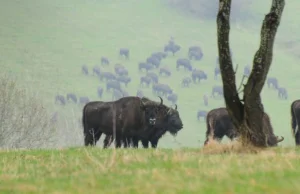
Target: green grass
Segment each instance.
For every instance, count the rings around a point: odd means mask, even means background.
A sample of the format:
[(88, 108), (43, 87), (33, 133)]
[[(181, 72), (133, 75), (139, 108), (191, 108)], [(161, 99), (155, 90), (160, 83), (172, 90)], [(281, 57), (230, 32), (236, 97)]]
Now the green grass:
[(282, 148), (265, 150), (256, 154), (235, 153), (221, 154), (213, 154), (218, 148), (205, 150), (193, 149), (184, 149), (172, 150), (168, 149), (148, 150), (134, 150), (130, 149), (124, 150), (118, 150), (110, 149), (106, 150), (79, 148), (65, 150), (0, 152), (0, 193), (7, 193), (104, 193), (164, 193), (240, 193), (247, 194), (281, 193), (292, 194), (300, 190), (299, 185), (300, 169), (299, 165), (300, 157), (298, 149), (286, 149)]

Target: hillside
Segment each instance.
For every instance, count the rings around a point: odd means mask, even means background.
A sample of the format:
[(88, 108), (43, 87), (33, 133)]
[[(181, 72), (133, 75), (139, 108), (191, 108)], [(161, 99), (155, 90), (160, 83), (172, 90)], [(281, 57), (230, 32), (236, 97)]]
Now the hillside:
[[(209, 107), (203, 106), (202, 97), (205, 93), (210, 95), (212, 86), (221, 84), (221, 80), (213, 80), (213, 72), (215, 65), (217, 51), (216, 38), (216, 25), (215, 20), (204, 20), (186, 15), (169, 6), (167, 1), (156, 0), (100, 1), (67, 0), (61, 1), (31, 0), (26, 1), (12, 0), (2, 2), (0, 9), (0, 66), (3, 72), (7, 72), (17, 78), (27, 88), (37, 93), (45, 103), (50, 112), (59, 111), (60, 139), (58, 146), (75, 146), (82, 145), (82, 130), (77, 120), (81, 117), (81, 106), (70, 104), (64, 107), (54, 104), (55, 95), (71, 92), (79, 96), (88, 96), (92, 100), (98, 100), (96, 89), (99, 86), (105, 87), (105, 83), (92, 76), (84, 76), (81, 72), (81, 65), (86, 64), (91, 72), (93, 65), (100, 65), (100, 60), (103, 55), (111, 60), (111, 66), (100, 68), (106, 71), (113, 71), (113, 64), (122, 63), (128, 70), (132, 81), (126, 89), (131, 95), (135, 95), (138, 88), (153, 100), (160, 100), (147, 88), (140, 88), (139, 84), (140, 76), (146, 74), (138, 72), (138, 63), (144, 61), (153, 52), (162, 51), (164, 46), (169, 40), (170, 36), (174, 37), (176, 43), (181, 46), (180, 52), (163, 60), (162, 65), (169, 67), (172, 71), (172, 77), (160, 77), (160, 82), (169, 84), (178, 95), (178, 108), (185, 127), (178, 135), (176, 144), (171, 136), (164, 137), (159, 144), (160, 147), (197, 147), (202, 146), (205, 138), (205, 122), (196, 120), (197, 110), (209, 110), (223, 105), (223, 101), (219, 99), (210, 99)], [(299, 29), (296, 9), (300, 3), (294, 0), (287, 3), (274, 50), (274, 57), (269, 76), (273, 76), (278, 78), (280, 86), (287, 88), (289, 96), (288, 100), (279, 100), (276, 91), (264, 87), (263, 100), (266, 111), (271, 117), (274, 128), (276, 134), (284, 136), (285, 140), (282, 145), (294, 145), (290, 127), (290, 105), (293, 100), (298, 98), (299, 88), (298, 83), (299, 77), (297, 73), (300, 69), (299, 60), (292, 51), (297, 47), (287, 49), (281, 45), (292, 40), (297, 40), (296, 35)], [(231, 30), (231, 46), (234, 58), (234, 62), (239, 64), (238, 74), (242, 77), (244, 65), (251, 63), (254, 53), (258, 49), (260, 21), (269, 9), (269, 1), (260, 4), (254, 3), (247, 9), (253, 12), (258, 20), (232, 24)], [(176, 60), (187, 56), (188, 47), (194, 45), (201, 45), (205, 57), (200, 61), (192, 62), (193, 66), (208, 73), (208, 80), (200, 84), (192, 84), (190, 88), (181, 88), (181, 80), (190, 73), (176, 70)], [(118, 56), (119, 49), (124, 47), (130, 49), (130, 60), (125, 60)], [(111, 100), (111, 93), (105, 93), (103, 100)], [(164, 98), (167, 105), (171, 104)]]

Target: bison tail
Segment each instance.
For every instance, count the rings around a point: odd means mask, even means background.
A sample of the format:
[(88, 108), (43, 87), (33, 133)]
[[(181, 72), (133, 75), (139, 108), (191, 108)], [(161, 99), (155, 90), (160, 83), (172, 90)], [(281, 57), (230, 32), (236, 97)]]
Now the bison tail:
[(295, 135), (298, 129), (298, 125), (296, 116), (293, 108), (294, 104), (295, 103), (292, 103), (291, 108), (291, 120), (292, 130), (292, 134), (295, 138)]
[(82, 126), (85, 132), (86, 128), (86, 110), (87, 104), (83, 107), (82, 116)]
[(212, 138), (213, 140), (214, 134), (214, 129), (213, 118), (210, 117), (212, 116), (207, 116), (206, 119), (207, 130), (206, 133), (206, 137), (205, 146)]

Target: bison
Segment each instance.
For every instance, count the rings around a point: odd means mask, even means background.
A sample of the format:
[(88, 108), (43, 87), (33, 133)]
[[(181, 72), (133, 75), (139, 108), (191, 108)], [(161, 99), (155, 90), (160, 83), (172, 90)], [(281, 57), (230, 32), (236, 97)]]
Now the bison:
[(119, 51), (119, 55), (121, 56), (125, 56), (128, 60), (129, 58), (129, 49), (127, 48), (121, 48)]
[(141, 62), (140, 64), (139, 62), (139, 67), (138, 67), (140, 72), (141, 71), (143, 70), (141, 69), (145, 69), (146, 73), (147, 72), (153, 69), (154, 68), (152, 64), (146, 63), (145, 62)]
[[(100, 138), (103, 133), (109, 136), (114, 136), (115, 140), (115, 144), (116, 148), (121, 147), (122, 140), (126, 137), (147, 137), (147, 133), (152, 132), (148, 128), (156, 125), (156, 119), (161, 106), (163, 102), (161, 98), (161, 103), (154, 102), (146, 98), (130, 97), (125, 97), (116, 101), (106, 102), (98, 101), (94, 101), (89, 103), (84, 106), (83, 110), (82, 119), (84, 138), (84, 146), (94, 146)], [(105, 142), (104, 148), (106, 148), (109, 142)], [(107, 138), (111, 140), (113, 138)]]
[(267, 80), (267, 82), (268, 88), (273, 87), (274, 89), (278, 89), (278, 82), (277, 78), (273, 77), (269, 77)]
[(283, 87), (279, 87), (278, 90), (278, 97), (281, 99), (287, 99), (288, 97), (287, 90)]
[(194, 83), (198, 83), (196, 82), (200, 83), (201, 80), (207, 80), (207, 75), (204, 71), (200, 70), (195, 70), (197, 69), (193, 70), (192, 74), (192, 78)]
[(142, 87), (145, 83), (147, 86), (148, 88), (150, 84), (151, 84), (152, 80), (149, 76), (142, 76), (140, 79), (140, 84)]
[(206, 120), (207, 112), (208, 111), (199, 110), (197, 113), (197, 120), (200, 121), (200, 118), (204, 118), (202, 119)]
[(192, 81), (190, 77), (186, 77), (184, 78), (183, 78), (182, 82), (182, 86), (185, 87), (189, 87), (189, 86)]
[(171, 76), (171, 71), (166, 67), (162, 67), (161, 69), (160, 67), (159, 74), (160, 75), (162, 76), (163, 74), (167, 76)]
[(68, 93), (67, 96), (67, 101), (71, 100), (75, 103), (77, 103), (77, 99), (76, 95), (72, 93)]
[(193, 68), (191, 64), (189, 59), (181, 58), (182, 59), (178, 59), (176, 62), (176, 66), (177, 70), (179, 70), (180, 66), (183, 66), (185, 70), (192, 71), (193, 69)]
[(65, 97), (62, 95), (57, 95), (55, 98), (55, 104), (60, 103), (61, 105), (65, 105), (66, 103)]
[[(212, 139), (217, 141), (221, 141), (224, 136), (226, 136), (231, 140), (232, 140), (238, 137), (239, 135), (236, 129), (233, 124), (231, 119), (226, 108), (225, 107), (221, 107), (212, 110), (208, 112), (206, 119), (207, 130), (206, 133), (206, 139), (204, 145), (208, 145), (207, 144), (211, 138)], [(263, 121), (263, 128), (267, 130), (271, 133), (269, 134), (271, 135), (267, 140), (267, 144), (270, 146), (277, 146), (277, 142), (278, 143), (284, 140), (284, 138), (283, 137), (279, 138), (273, 134), (273, 128), (272, 128), (269, 116), (265, 113), (264, 112)]]
[(109, 58), (103, 57), (101, 57), (101, 65), (109, 65), (110, 63), (108, 59)]
[(292, 102), (291, 107), (291, 117), (292, 117), (291, 121), (292, 129), (292, 133), (295, 139), (295, 143), (297, 147), (298, 146), (300, 145), (300, 133), (299, 129), (300, 117), (300, 100), (296, 100)]

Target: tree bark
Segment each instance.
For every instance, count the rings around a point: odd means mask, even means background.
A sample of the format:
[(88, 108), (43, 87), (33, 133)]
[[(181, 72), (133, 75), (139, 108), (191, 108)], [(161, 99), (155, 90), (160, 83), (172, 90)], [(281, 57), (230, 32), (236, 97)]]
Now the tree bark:
[(240, 135), (243, 143), (250, 143), (256, 146), (264, 147), (277, 145), (277, 139), (273, 133), (269, 118), (265, 114), (260, 94), (264, 85), (270, 67), (272, 62), (273, 54), (273, 47), (275, 38), (285, 4), (285, 0), (272, 0), (272, 3), (270, 11), (265, 17), (262, 24), (260, 45), (254, 57), (252, 71), (244, 88), (243, 103), (239, 97), (237, 90), (235, 73), (233, 69), (232, 60), (230, 54), (229, 38), (230, 28), (230, 20), (231, 0), (219, 0), (219, 10), (217, 16), (217, 36), (218, 42), (219, 62), (223, 84), (224, 96), (227, 110), (232, 119), (233, 123)]

